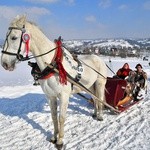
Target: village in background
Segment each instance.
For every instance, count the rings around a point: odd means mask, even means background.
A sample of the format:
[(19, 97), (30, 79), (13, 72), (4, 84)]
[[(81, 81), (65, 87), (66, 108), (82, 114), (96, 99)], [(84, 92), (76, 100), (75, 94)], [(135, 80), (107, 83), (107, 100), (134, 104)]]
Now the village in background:
[(148, 61), (148, 59), (150, 51), (150, 38), (144, 39), (125, 39), (119, 38), (117, 39), (106, 39), (88, 40), (72, 40), (64, 41), (64, 43), (68, 50), (69, 50), (74, 53), (79, 54), (94, 54), (108, 56), (120, 56), (121, 58), (132, 57), (139, 57), (143, 59)]

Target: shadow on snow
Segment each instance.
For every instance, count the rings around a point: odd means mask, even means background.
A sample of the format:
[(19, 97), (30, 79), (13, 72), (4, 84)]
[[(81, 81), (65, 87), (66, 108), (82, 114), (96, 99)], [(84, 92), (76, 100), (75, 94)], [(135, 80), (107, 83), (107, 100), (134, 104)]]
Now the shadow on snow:
[[(34, 112), (45, 113), (49, 113), (50, 115), (50, 108), (49, 111), (44, 110), (44, 106), (47, 105), (47, 101), (44, 94), (34, 94), (30, 93), (23, 96), (15, 98), (9, 99), (11, 98), (0, 98), (0, 113), (6, 116), (10, 116), (13, 117), (18, 116), (18, 117), (23, 119), (29, 124), (34, 128), (32, 129), (37, 129), (41, 131), (46, 137), (50, 137), (52, 133), (50, 132), (47, 133), (47, 132), (40, 124), (36, 122), (31, 118), (28, 117), (28, 114)], [(70, 101), (68, 109), (68, 114), (70, 109), (72, 113), (74, 113), (83, 114), (87, 116), (91, 116), (91, 115), (88, 110), (87, 112), (85, 109), (87, 106), (87, 109), (93, 109), (91, 104), (88, 103), (87, 100), (85, 100), (79, 96), (77, 95), (73, 95), (75, 96), (74, 98), (70, 98)]]

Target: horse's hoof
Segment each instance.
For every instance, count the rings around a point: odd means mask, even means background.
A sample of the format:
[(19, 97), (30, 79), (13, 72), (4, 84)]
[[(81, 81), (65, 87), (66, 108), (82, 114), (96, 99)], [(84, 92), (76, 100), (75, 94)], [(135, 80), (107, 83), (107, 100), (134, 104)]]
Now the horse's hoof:
[(54, 144), (56, 144), (57, 140), (55, 139), (56, 140), (50, 139), (50, 142)]
[(101, 117), (97, 117), (98, 122), (99, 121), (103, 121), (103, 118)]
[(57, 149), (58, 150), (62, 150), (63, 146), (63, 142), (62, 144), (55, 144), (55, 146)]
[(93, 119), (96, 119), (97, 116), (94, 114), (92, 116)]

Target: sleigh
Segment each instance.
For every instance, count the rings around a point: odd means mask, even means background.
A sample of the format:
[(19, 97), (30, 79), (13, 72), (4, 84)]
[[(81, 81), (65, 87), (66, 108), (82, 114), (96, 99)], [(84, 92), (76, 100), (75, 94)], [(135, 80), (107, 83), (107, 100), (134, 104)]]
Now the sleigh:
[(126, 94), (125, 89), (127, 85), (127, 81), (122, 79), (116, 78), (112, 78), (108, 77), (107, 79), (106, 86), (106, 93), (105, 91), (106, 102), (113, 107), (118, 109), (121, 112), (126, 110), (130, 107), (138, 102), (140, 101), (133, 101), (132, 98), (133, 97), (125, 96)]

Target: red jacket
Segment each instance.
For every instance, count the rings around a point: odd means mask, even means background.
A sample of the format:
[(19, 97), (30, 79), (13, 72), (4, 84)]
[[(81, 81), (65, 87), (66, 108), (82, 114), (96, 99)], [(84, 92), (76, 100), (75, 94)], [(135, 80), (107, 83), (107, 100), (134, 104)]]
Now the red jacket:
[(119, 78), (126, 79), (124, 78), (128, 76), (130, 71), (132, 71), (132, 70), (128, 68), (129, 69), (122, 68), (117, 71), (117, 75)]

